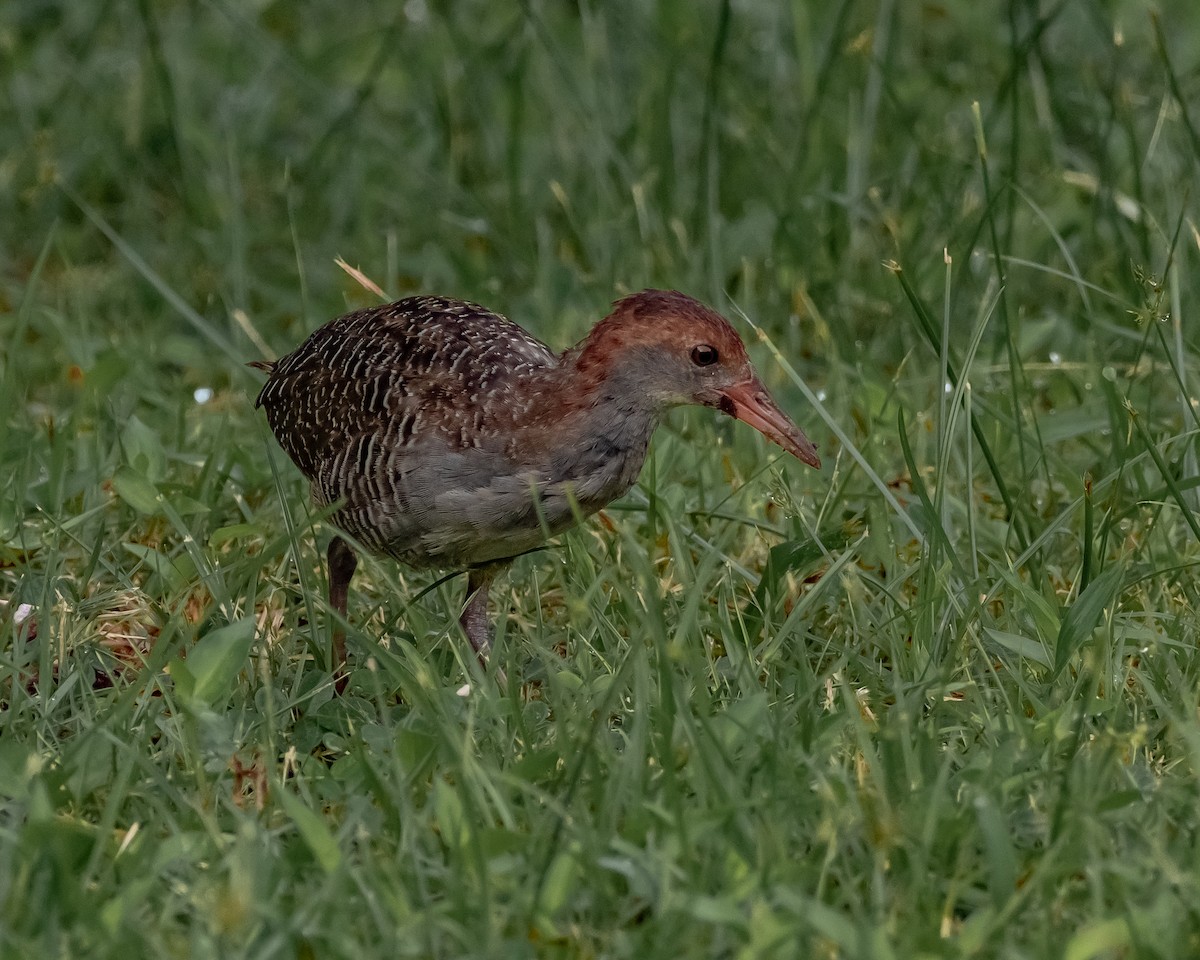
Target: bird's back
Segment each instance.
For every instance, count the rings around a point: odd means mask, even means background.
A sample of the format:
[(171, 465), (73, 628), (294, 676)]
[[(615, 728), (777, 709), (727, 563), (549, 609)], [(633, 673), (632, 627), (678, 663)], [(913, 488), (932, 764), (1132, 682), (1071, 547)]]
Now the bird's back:
[(411, 297), (385, 306), (357, 311), (336, 319), (315, 331), (301, 346), (269, 367), (270, 377), (257, 399), (281, 445), (305, 475), (315, 480), (324, 466), (344, 455), (358, 437), (375, 436), (378, 443), (401, 449), (429, 442), (463, 449), (479, 445), (494, 431), (522, 413), (509, 385), (557, 364), (557, 357), (547, 346), (504, 317), (466, 301), (434, 297)]

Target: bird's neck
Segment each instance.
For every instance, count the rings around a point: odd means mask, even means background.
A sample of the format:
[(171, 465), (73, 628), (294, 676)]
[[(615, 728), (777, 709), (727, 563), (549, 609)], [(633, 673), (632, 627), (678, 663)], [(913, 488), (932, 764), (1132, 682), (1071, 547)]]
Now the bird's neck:
[(538, 463), (538, 470), (549, 482), (564, 482), (574, 487), (574, 495), (584, 512), (592, 512), (626, 493), (636, 482), (663, 410), (633, 383), (618, 375), (602, 378), (572, 377), (559, 382), (542, 394), (538, 418), (525, 431), (526, 455)]

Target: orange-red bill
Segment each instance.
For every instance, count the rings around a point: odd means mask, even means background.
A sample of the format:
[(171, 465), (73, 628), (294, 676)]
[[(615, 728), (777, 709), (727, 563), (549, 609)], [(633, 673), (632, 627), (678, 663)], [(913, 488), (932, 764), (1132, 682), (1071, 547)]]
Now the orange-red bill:
[(755, 428), (767, 438), (806, 464), (819, 469), (821, 462), (815, 446), (797, 425), (780, 409), (759, 380), (755, 377), (747, 381), (720, 391), (724, 402), (719, 405), (723, 411)]

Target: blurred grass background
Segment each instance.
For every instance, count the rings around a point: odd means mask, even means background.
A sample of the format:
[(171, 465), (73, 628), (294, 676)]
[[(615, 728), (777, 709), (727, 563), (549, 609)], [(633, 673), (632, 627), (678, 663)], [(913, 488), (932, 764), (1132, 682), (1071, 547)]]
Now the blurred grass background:
[[(363, 3), (20, 0), (0, 8), (0, 956), (257, 957), (1180, 957), (1200, 954), (1200, 666), (1197, 659), (1196, 277), (1200, 13), (1191, 2), (939, 2)], [(341, 255), (391, 292), (467, 296), (507, 314), (557, 348), (575, 342), (619, 294), (655, 284), (703, 297), (739, 323), (777, 396), (822, 446), (824, 471), (805, 472), (746, 430), (701, 411), (673, 413), (632, 496), (551, 550), (522, 560), (498, 594), (498, 654), (529, 687), (454, 694), (473, 669), (455, 630), (459, 581), (412, 599), (432, 582), (385, 563), (365, 563), (351, 601), (352, 693), (331, 698), (319, 519), (251, 404), (259, 379), (242, 362), (287, 351), (324, 320), (374, 300), (332, 264)]]

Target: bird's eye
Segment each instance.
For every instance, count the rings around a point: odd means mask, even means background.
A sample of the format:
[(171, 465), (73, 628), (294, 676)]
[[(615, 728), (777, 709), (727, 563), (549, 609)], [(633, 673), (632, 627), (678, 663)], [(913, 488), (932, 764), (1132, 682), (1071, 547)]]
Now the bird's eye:
[(717, 349), (711, 345), (701, 344), (693, 348), (691, 352), (691, 358), (696, 365), (701, 366), (706, 366), (711, 365), (717, 362), (719, 358)]

